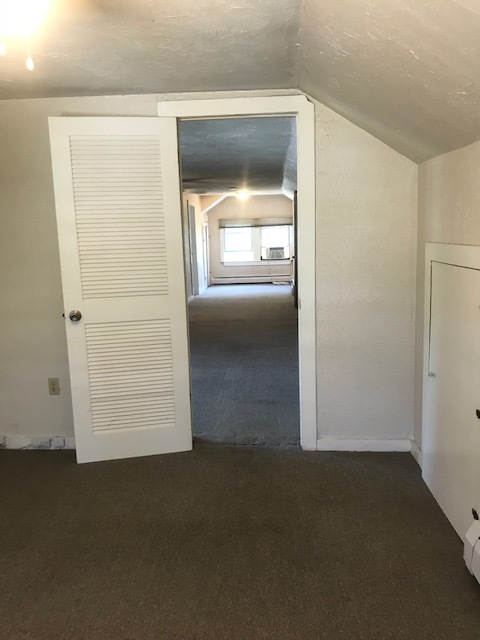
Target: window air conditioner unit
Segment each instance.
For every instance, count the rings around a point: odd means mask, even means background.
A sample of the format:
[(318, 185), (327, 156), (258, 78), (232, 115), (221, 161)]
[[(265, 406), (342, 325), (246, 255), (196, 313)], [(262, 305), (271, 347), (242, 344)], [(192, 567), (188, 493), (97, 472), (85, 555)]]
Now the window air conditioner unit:
[(468, 531), (466, 535), (464, 550), (464, 559), (467, 567), (471, 574), (480, 582), (480, 522), (477, 518)]
[(271, 247), (266, 249), (266, 254), (265, 259), (270, 260), (285, 259), (285, 248), (283, 247)]

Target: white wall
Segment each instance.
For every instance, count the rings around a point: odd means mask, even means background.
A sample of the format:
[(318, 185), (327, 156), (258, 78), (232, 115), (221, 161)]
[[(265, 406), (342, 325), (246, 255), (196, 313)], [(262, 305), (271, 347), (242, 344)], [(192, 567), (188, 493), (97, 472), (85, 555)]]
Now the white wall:
[[(413, 319), (415, 276), (416, 165), (325, 107), (317, 104), (317, 187), (319, 420), (320, 434), (338, 437), (399, 438), (411, 435), (413, 418)], [(0, 102), (0, 139), (3, 145), (0, 160), (0, 273), (3, 294), (0, 327), (2, 342), (0, 385), (1, 392), (0, 434), (49, 435), (73, 434), (62, 301), (47, 123), (48, 115), (109, 115), (156, 116), (157, 101), (165, 96), (147, 95), (13, 101)], [(47, 377), (61, 378), (61, 396), (48, 396)], [(194, 94), (194, 98), (210, 96)]]
[(416, 333), (417, 337), (416, 352), (415, 434), (415, 441), (421, 446), (423, 349), (423, 323), (425, 242), (431, 242), (476, 245), (480, 245), (480, 184), (479, 180), (480, 154), (480, 141), (461, 149), (437, 157), (422, 164), (419, 169), (418, 245)]
[(316, 104), (317, 223), (318, 429), (321, 436), (353, 438), (398, 439), (411, 437), (413, 429), (414, 367), (414, 318), (417, 182), (417, 166), (373, 137), (323, 106)]
[(238, 278), (255, 276), (278, 277), (292, 277), (292, 264), (266, 264), (238, 266), (229, 265), (222, 262), (219, 220), (226, 219), (284, 218), (293, 222), (293, 201), (282, 195), (257, 195), (245, 200), (241, 200), (234, 196), (227, 197), (207, 213), (208, 218), (210, 239), (210, 271), (213, 283), (217, 278)]
[(205, 221), (205, 217), (202, 210), (201, 197), (195, 194), (188, 194), (188, 199), (191, 205), (193, 205), (195, 209), (195, 228), (196, 242), (197, 262), (198, 284), (198, 289), (200, 293), (208, 284), (208, 275), (207, 271), (209, 265), (205, 263), (204, 257), (203, 238), (203, 225)]

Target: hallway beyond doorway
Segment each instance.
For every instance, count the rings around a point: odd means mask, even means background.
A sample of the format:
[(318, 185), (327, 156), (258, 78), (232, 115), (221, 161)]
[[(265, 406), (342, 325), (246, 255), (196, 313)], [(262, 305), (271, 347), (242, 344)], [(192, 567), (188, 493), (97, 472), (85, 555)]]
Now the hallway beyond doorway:
[(195, 437), (214, 442), (286, 446), (299, 444), (299, 403), (297, 315), (289, 285), (256, 284), (252, 285), (223, 285), (211, 287), (189, 304), (193, 429)]

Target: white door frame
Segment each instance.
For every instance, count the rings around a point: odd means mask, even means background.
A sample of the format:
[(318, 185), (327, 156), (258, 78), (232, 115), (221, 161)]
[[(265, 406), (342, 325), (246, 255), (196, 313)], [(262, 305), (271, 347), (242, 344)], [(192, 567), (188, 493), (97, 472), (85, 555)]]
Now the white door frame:
[(298, 312), (299, 346), (300, 436), (301, 448), (308, 450), (316, 450), (317, 446), (316, 329), (315, 216), (315, 132), (314, 105), (303, 95), (239, 98), (220, 98), (201, 100), (175, 100), (158, 103), (158, 116), (163, 117), (173, 117), (180, 119), (291, 115), (296, 117), (297, 125), (297, 190), (299, 219), (298, 234), (299, 307)]
[(439, 262), (444, 264), (480, 270), (480, 246), (468, 245), (461, 245), (438, 243), (426, 243), (425, 247), (424, 316), (423, 361), (422, 409), (422, 442), (425, 431), (425, 426), (429, 418), (427, 408), (427, 400), (426, 396), (427, 392), (429, 374), (431, 308), (431, 274), (433, 262)]
[(429, 377), (435, 373), (430, 370), (431, 326), (432, 284), (432, 263), (438, 263), (450, 266), (476, 270), (480, 270), (480, 246), (437, 243), (425, 243), (425, 276), (424, 317), (423, 364), (422, 413), (422, 477), (430, 489), (432, 476), (431, 461), (427, 454), (431, 444), (427, 441), (429, 420), (430, 420), (428, 399)]
[(192, 296), (194, 297), (199, 295), (200, 287), (198, 272), (198, 263), (197, 250), (196, 235), (195, 206), (187, 199), (186, 203), (187, 211), (187, 220), (190, 254), (189, 252), (190, 262), (190, 268), (192, 292)]
[(202, 227), (202, 252), (203, 256), (204, 276), (204, 280), (201, 292), (207, 289), (210, 285), (210, 278), (209, 255), (209, 222), (203, 222)]

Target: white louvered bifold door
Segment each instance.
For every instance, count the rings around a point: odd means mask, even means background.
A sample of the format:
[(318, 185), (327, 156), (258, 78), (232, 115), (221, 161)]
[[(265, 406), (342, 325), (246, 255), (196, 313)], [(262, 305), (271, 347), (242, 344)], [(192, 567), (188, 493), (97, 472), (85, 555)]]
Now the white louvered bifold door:
[[(187, 327), (176, 118), (93, 118), (50, 118), (50, 135), (74, 419), (77, 461), (84, 462), (190, 450), (192, 445)], [(69, 314), (77, 309), (82, 315), (78, 321), (70, 319)]]

